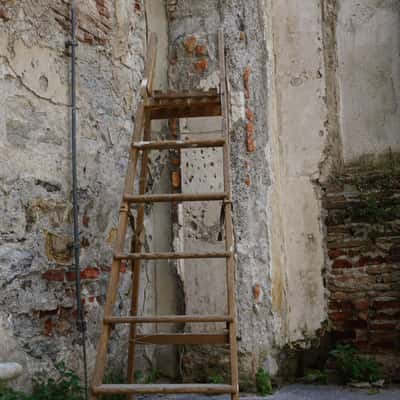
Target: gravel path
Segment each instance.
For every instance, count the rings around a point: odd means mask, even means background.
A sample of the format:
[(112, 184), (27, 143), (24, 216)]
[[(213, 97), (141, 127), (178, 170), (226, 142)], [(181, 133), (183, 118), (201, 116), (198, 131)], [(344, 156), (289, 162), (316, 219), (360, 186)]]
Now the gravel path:
[[(368, 399), (373, 400), (400, 400), (400, 387), (381, 390), (376, 394), (372, 394), (367, 390), (345, 388), (334, 386), (321, 386), (299, 385), (291, 385), (281, 389), (273, 395), (267, 397), (241, 396), (242, 400), (259, 400), (263, 399), (272, 400), (364, 400)], [(179, 395), (175, 396), (169, 396), (143, 397), (142, 400), (230, 400), (230, 396), (211, 396)]]

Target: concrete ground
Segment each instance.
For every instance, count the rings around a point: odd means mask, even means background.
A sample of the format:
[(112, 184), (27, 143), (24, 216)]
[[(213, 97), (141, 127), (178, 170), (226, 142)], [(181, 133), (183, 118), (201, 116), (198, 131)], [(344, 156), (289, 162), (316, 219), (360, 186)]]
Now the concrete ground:
[[(243, 395), (240, 397), (244, 400), (259, 400), (263, 399), (272, 400), (363, 400), (367, 399), (376, 400), (400, 400), (400, 387), (384, 389), (375, 394), (367, 390), (353, 389), (334, 386), (295, 385), (291, 385), (281, 389), (272, 396), (262, 397), (247, 396)], [(230, 396), (204, 396), (179, 395), (175, 396), (169, 396), (143, 397), (143, 399), (150, 400), (229, 400)]]

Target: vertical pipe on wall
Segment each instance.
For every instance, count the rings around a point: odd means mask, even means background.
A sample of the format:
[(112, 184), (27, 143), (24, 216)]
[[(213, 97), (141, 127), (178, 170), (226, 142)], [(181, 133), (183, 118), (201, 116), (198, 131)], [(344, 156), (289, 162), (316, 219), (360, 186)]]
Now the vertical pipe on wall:
[(77, 113), (76, 90), (76, 55), (77, 41), (76, 37), (77, 21), (77, 8), (75, 0), (71, 0), (71, 40), (69, 44), (71, 56), (71, 151), (72, 173), (72, 191), (73, 213), (73, 225), (74, 247), (74, 259), (76, 278), (75, 282), (76, 286), (76, 296), (78, 320), (77, 321), (77, 328), (81, 335), (82, 352), (84, 367), (84, 376), (85, 398), (87, 400), (88, 396), (88, 378), (87, 365), (86, 342), (86, 327), (84, 317), (84, 313), (81, 295), (80, 266), (80, 251), (79, 228), (78, 196), (77, 193), (78, 189), (77, 168), (77, 143), (76, 139), (77, 131)]

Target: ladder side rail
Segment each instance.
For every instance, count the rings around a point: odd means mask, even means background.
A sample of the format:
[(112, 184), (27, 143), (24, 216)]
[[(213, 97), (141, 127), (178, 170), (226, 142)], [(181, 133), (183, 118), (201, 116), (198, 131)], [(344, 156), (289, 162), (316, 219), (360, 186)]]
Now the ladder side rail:
[[(144, 119), (144, 105), (147, 101), (147, 88), (150, 82), (150, 88), (154, 78), (154, 70), (157, 46), (157, 36), (153, 33), (150, 38), (150, 43), (147, 54), (146, 61), (146, 67), (143, 82), (146, 82), (146, 86), (142, 85), (140, 92), (141, 100), (138, 107), (133, 136), (133, 141), (140, 141), (143, 133)], [(108, 343), (110, 338), (112, 326), (103, 323), (102, 332), (99, 341), (97, 352), (95, 367), (92, 379), (92, 388), (101, 384), (104, 378), (105, 366), (107, 358)], [(121, 260), (114, 260), (112, 264), (108, 286), (105, 306), (104, 311), (104, 316), (111, 316), (113, 311), (118, 288)], [(122, 252), (128, 226), (129, 204), (125, 201), (123, 201), (120, 208), (119, 221), (115, 249), (115, 253)], [(128, 169), (125, 181), (124, 193), (129, 193), (133, 191), (137, 164), (140, 150), (131, 148), (128, 165)], [(97, 398), (92, 389), (92, 399)]]
[(228, 201), (225, 202), (224, 210), (225, 214), (225, 221), (226, 251), (232, 254), (226, 261), (227, 271), (228, 311), (231, 321), (229, 325), (230, 358), (231, 362), (231, 379), (233, 390), (231, 397), (232, 400), (239, 400), (239, 394), (238, 359), (237, 338), (236, 303), (235, 280), (234, 241), (234, 236), (232, 218), (232, 199), (230, 169), (230, 139), (228, 119), (229, 118), (228, 109), (227, 89), (224, 33), (220, 30), (218, 36), (219, 59), (220, 67), (220, 83), (222, 110), (222, 128), (225, 140), (225, 144), (223, 148), (223, 160), (224, 190), (228, 195)]
[[(130, 312), (131, 316), (137, 316), (139, 305), (139, 293), (141, 265), (141, 259), (139, 258), (132, 261), (132, 287), (131, 310)], [(135, 323), (130, 326), (128, 353), (128, 365), (127, 376), (129, 384), (134, 382), (135, 356), (135, 343), (137, 331), (137, 327)], [(141, 203), (139, 207), (137, 214), (135, 232), (134, 231), (135, 239), (134, 249), (135, 253), (140, 253), (142, 250), (142, 245), (144, 238), (144, 228), (145, 204)], [(144, 150), (142, 154), (140, 179), (139, 184), (139, 194), (142, 195), (146, 192), (146, 184), (148, 160), (148, 150)], [(149, 140), (151, 135), (151, 121), (147, 112), (145, 117), (144, 140)]]

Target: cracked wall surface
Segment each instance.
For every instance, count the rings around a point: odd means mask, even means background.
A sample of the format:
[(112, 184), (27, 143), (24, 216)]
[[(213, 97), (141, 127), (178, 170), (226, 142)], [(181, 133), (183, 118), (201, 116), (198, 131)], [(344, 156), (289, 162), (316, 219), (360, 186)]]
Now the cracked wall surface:
[[(64, 43), (70, 38), (69, 2), (60, 0), (50, 2), (25, 0), (17, 2), (0, 2), (0, 176), (0, 326), (1, 332), (0, 361), (16, 361), (23, 365), (25, 373), (19, 384), (30, 384), (28, 377), (43, 369), (51, 375), (55, 373), (54, 364), (62, 360), (78, 372), (83, 372), (79, 336), (75, 329), (76, 305), (74, 294), (75, 277), (72, 267), (72, 238), (69, 82), (70, 58)], [(120, 200), (128, 158), (128, 152), (134, 123), (132, 118), (138, 100), (137, 91), (142, 78), (147, 30), (145, 7), (142, 1), (115, 0), (99, 1), (78, 1), (79, 45), (77, 52), (79, 217), (81, 241), (82, 292), (88, 326), (87, 341), (89, 373), (93, 366), (105, 298), (106, 283), (112, 259), (112, 247), (115, 240)], [(157, 281), (157, 266), (149, 263), (143, 274), (141, 296), (142, 312), (154, 313), (158, 303), (168, 309), (169, 302), (155, 297), (152, 290)], [(160, 209), (147, 209), (145, 249), (169, 247), (168, 233), (152, 229), (164, 213)], [(114, 330), (110, 351), (111, 371), (119, 371), (125, 363), (127, 327)], [(165, 155), (157, 154), (150, 161), (151, 190), (163, 189), (168, 192), (168, 175), (162, 175)], [(127, 312), (130, 278), (129, 265), (121, 267), (121, 287), (117, 302), (117, 312)], [(152, 368), (154, 349), (139, 352), (140, 368)], [(161, 281), (173, 291), (173, 278), (164, 277)], [(158, 84), (164, 84), (166, 77), (159, 77)]]

